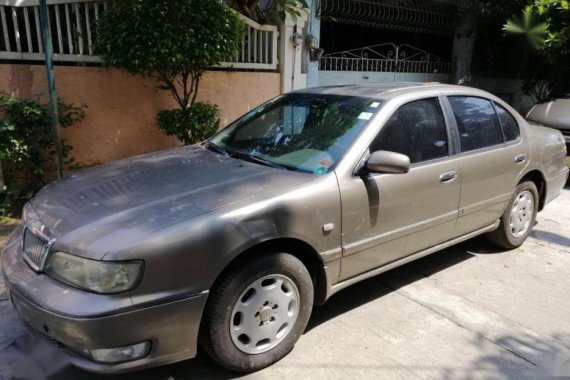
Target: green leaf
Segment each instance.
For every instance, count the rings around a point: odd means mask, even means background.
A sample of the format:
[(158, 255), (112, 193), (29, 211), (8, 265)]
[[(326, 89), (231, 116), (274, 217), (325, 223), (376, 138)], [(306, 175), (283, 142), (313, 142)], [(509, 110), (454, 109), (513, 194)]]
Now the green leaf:
[(243, 35), (244, 25), (235, 12), (218, 1), (210, 0), (110, 0), (108, 10), (102, 14), (96, 28), (95, 51), (107, 66), (116, 67), (133, 74), (157, 78), (162, 82), (161, 88), (169, 90), (182, 109), (188, 105), (186, 100), (192, 98), (194, 90), (190, 85), (186, 91), (175, 85), (183, 75), (190, 73), (193, 77), (198, 77), (207, 69), (213, 67), (235, 55)]
[(548, 23), (541, 21), (537, 15), (534, 12), (533, 6), (529, 5), (523, 11), (522, 16), (514, 16), (502, 27), (506, 34), (524, 35), (533, 47), (538, 48), (543, 47), (548, 37), (549, 27)]
[[(0, 157), (3, 161), (4, 178), (6, 186), (6, 193), (2, 195), (5, 201), (11, 202), (19, 196), (32, 195), (52, 178), (55, 152), (53, 132), (49, 115), (47, 111), (47, 105), (43, 104), (36, 100), (22, 99), (15, 96), (0, 95)], [(84, 115), (84, 107), (79, 107), (58, 101), (61, 126), (68, 127), (83, 119)], [(65, 161), (71, 159), (71, 148), (62, 139), (62, 148)]]

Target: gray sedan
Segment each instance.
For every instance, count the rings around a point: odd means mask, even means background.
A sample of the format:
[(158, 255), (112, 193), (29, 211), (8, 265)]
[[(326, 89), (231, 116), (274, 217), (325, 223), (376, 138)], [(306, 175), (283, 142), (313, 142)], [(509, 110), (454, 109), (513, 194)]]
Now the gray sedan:
[(307, 325), (314, 304), (320, 304), (345, 287), (481, 234), (507, 250), (522, 245), (533, 227), (537, 213), (559, 194), (569, 174), (563, 162), (566, 150), (561, 132), (530, 125), (502, 100), (479, 90), (436, 84), (381, 84), (308, 89), (283, 95), (250, 112), (203, 144), (135, 157), (82, 171), (46, 187), (25, 207), (22, 224), (15, 230), (0, 259), (14, 308), (32, 332), (62, 346), (73, 365), (95, 372), (120, 373), (194, 358), (199, 343), (215, 361), (234, 371), (254, 371), (273, 364), (291, 351)]
[(527, 116), (527, 120), (552, 128), (560, 130), (564, 137), (567, 145), (570, 145), (570, 93), (565, 94), (552, 94), (555, 98), (549, 101), (535, 105), (529, 112)]

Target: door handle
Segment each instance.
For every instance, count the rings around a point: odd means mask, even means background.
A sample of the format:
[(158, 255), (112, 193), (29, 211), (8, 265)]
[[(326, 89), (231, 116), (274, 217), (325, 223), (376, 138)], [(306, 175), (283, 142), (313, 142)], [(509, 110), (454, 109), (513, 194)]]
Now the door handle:
[(516, 164), (522, 164), (526, 162), (527, 160), (527, 156), (526, 154), (523, 154), (516, 156), (515, 159), (514, 158)]
[(450, 172), (444, 173), (438, 178), (440, 178), (440, 182), (444, 184), (450, 183), (456, 180), (458, 176), (458, 173), (454, 171)]

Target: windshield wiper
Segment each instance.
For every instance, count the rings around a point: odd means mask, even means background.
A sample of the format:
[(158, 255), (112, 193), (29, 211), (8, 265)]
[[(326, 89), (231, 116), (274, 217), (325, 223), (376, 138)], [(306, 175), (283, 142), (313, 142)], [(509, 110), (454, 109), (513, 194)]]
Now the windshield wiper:
[(219, 154), (230, 157), (240, 159), (251, 162), (279, 169), (293, 170), (295, 169), (282, 165), (278, 164), (269, 160), (261, 158), (261, 157), (237, 151), (232, 151), (224, 149), (213, 143), (209, 142), (204, 146), (208, 149)]
[(206, 148), (216, 153), (226, 156), (230, 156), (230, 152), (229, 152), (226, 150), (213, 143), (209, 142), (206, 144)]
[(272, 161), (250, 154), (234, 151), (228, 154), (233, 157), (245, 160), (251, 162), (275, 168), (289, 170), (295, 170), (291, 168), (283, 165), (281, 165), (276, 163)]

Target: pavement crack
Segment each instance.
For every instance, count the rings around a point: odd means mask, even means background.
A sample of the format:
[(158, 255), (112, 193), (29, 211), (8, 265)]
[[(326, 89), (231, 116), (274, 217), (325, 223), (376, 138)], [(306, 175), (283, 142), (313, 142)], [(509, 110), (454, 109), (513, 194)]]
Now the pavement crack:
[(534, 367), (538, 367), (538, 364), (512, 350), (499, 344), (488, 338), (484, 336), (482, 336), (482, 338), (494, 344), (517, 357), (530, 364), (534, 366)]

